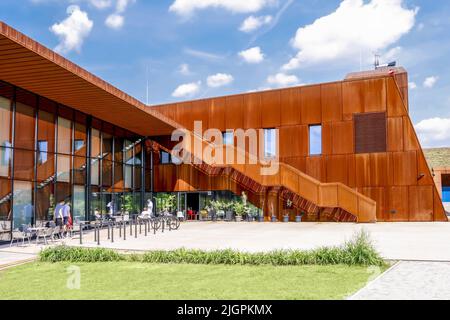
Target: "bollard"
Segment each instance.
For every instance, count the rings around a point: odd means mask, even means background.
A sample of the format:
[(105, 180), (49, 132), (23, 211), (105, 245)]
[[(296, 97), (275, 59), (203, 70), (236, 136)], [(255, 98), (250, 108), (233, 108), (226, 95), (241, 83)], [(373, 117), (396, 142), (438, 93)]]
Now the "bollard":
[(119, 236), (121, 239), (122, 235), (122, 226), (120, 221), (118, 225), (119, 227)]
[(156, 234), (156, 218), (153, 222), (153, 226), (154, 234)]
[(126, 221), (123, 221), (123, 229), (124, 227), (123, 232), (123, 240), (126, 240)]
[(132, 229), (133, 225), (133, 218), (132, 215), (129, 221), (130, 221), (130, 236), (134, 235), (132, 233), (132, 231), (133, 227)]
[(164, 233), (165, 224), (165, 220), (163, 217), (161, 220), (162, 227), (161, 225), (162, 229), (162, 233)]
[(146, 220), (145, 218), (144, 223), (145, 237), (147, 237), (147, 218)]
[(139, 223), (139, 234), (142, 234), (142, 221), (140, 218)]
[(94, 242), (98, 241), (97, 240), (97, 224), (94, 224)]
[(109, 220), (107, 225), (108, 229), (108, 238), (106, 239), (110, 240), (110, 222)]
[(135, 233), (135, 237), (136, 239), (138, 235), (137, 232), (137, 221), (135, 221), (135, 231), (134, 229)]
[(97, 245), (100, 246), (100, 239), (101, 225), (98, 225), (97, 228), (97, 233), (98, 231), (97, 238)]
[(114, 243), (114, 228), (115, 226), (113, 222), (111, 230), (111, 242)]
[(80, 245), (82, 245), (82, 232), (83, 228), (82, 227), (82, 223), (80, 223)]

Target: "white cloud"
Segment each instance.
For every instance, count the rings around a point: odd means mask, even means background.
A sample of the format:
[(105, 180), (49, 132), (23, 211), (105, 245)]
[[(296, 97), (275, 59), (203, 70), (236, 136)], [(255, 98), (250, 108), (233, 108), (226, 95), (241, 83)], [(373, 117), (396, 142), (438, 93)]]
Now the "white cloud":
[(94, 23), (89, 18), (87, 13), (83, 11), (76, 5), (73, 5), (68, 7), (67, 11), (68, 17), (60, 23), (54, 24), (50, 29), (60, 40), (60, 42), (54, 50), (60, 53), (67, 53), (73, 50), (80, 52), (84, 41), (89, 35), (93, 27)]
[(192, 74), (190, 68), (190, 66), (188, 64), (184, 63), (185, 64), (181, 64), (178, 69), (178, 72), (183, 75), (187, 76)]
[(414, 82), (409, 82), (408, 86), (409, 88), (409, 89), (413, 90), (417, 89), (417, 84)]
[(88, 0), (89, 3), (95, 7), (99, 9), (103, 9), (108, 8), (112, 5), (112, 1), (110, 0)]
[(446, 147), (450, 146), (450, 118), (433, 118), (424, 120), (415, 125), (415, 128), (421, 142), (424, 147)]
[(119, 29), (123, 27), (124, 23), (124, 18), (122, 15), (116, 14), (112, 14), (108, 16), (105, 22), (105, 23), (109, 28), (114, 29)]
[(277, 2), (276, 0), (175, 0), (170, 7), (169, 11), (173, 12), (181, 16), (187, 17), (191, 16), (198, 10), (204, 10), (210, 8), (219, 8), (224, 9), (230, 11), (234, 13), (246, 13), (257, 12), (264, 8)]
[(225, 57), (216, 54), (204, 51), (192, 49), (190, 48), (186, 48), (182, 51), (187, 54), (194, 57), (206, 60), (220, 60), (224, 58)]
[(245, 19), (241, 25), (239, 29), (241, 31), (246, 33), (250, 33), (260, 28), (264, 25), (270, 24), (273, 20), (273, 17), (269, 15), (265, 16), (255, 17), (252, 15)]
[(117, 0), (116, 5), (115, 12), (109, 15), (105, 21), (106, 26), (110, 27), (112, 29), (118, 30), (122, 28), (123, 27), (125, 23), (125, 19), (124, 14), (127, 8), (130, 4), (135, 2), (135, 0)]
[(408, 9), (403, 7), (403, 0), (372, 0), (368, 2), (361, 0), (343, 0), (337, 10), (329, 15), (321, 17), (309, 25), (299, 28), (295, 36), (291, 41), (293, 47), (298, 50), (296, 56), (283, 66), (283, 70), (291, 70), (306, 65), (310, 65), (340, 59), (347, 59), (358, 60), (361, 52), (365, 53), (383, 50), (395, 43), (412, 29), (415, 23), (415, 19), (418, 9)]
[(217, 73), (217, 74), (209, 76), (207, 79), (207, 85), (212, 88), (216, 88), (231, 84), (234, 80), (233, 76), (228, 74), (221, 73)]
[(426, 88), (433, 88), (438, 80), (439, 78), (436, 76), (429, 76), (431, 77), (427, 77), (424, 82), (423, 85)]
[(255, 64), (261, 63), (264, 59), (264, 55), (261, 51), (260, 47), (254, 47), (247, 50), (242, 51), (238, 54), (242, 59), (248, 63)]
[(179, 85), (172, 94), (173, 97), (178, 98), (191, 97), (198, 93), (200, 90), (201, 85), (201, 81), (197, 81), (199, 82), (195, 82)]
[(278, 87), (282, 87), (291, 86), (299, 83), (299, 81), (298, 77), (294, 75), (290, 75), (283, 73), (277, 73), (279, 74), (269, 76), (267, 79), (267, 83), (271, 85), (272, 86)]

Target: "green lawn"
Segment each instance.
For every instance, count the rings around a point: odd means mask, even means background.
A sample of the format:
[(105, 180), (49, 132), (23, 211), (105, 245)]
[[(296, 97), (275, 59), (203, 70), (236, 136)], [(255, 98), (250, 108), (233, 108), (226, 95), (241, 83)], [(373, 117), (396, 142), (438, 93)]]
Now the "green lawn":
[[(332, 266), (295, 266), (287, 267), (265, 266), (246, 266), (147, 264), (138, 262), (84, 263), (73, 264), (69, 263), (44, 263), (38, 262), (17, 267), (0, 272), (0, 299), (48, 299), (52, 300), (67, 299), (212, 299), (236, 299), (240, 300), (255, 299), (343, 299), (364, 286), (371, 274), (366, 267)], [(80, 289), (67, 289), (67, 282), (69, 275), (68, 268), (72, 266), (79, 267), (81, 276)]]

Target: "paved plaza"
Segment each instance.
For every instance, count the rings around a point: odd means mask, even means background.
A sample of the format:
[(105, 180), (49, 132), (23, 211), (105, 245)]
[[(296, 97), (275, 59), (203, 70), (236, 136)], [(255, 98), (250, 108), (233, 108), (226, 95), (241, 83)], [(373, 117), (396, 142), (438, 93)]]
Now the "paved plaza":
[[(114, 232), (114, 243), (107, 239), (107, 229), (102, 230), (100, 246), (122, 250), (141, 251), (160, 249), (165, 250), (180, 248), (202, 249), (206, 250), (223, 249), (231, 248), (237, 250), (255, 252), (279, 249), (311, 249), (320, 247), (341, 245), (359, 231), (363, 229), (369, 232), (377, 249), (386, 260), (450, 261), (450, 223), (392, 223), (358, 224), (314, 223), (261, 223), (193, 222), (182, 223), (179, 230), (170, 232), (166, 229), (162, 234), (160, 230), (154, 235), (152, 231), (145, 238), (144, 231), (135, 238), (134, 231), (131, 237), (128, 227), (126, 240), (120, 238), (118, 228)], [(33, 245), (23, 248), (4, 246), (0, 248), (0, 252), (9, 251), (31, 253), (38, 253), (42, 246)], [(97, 247), (93, 232), (85, 232), (83, 238), (83, 246)], [(72, 240), (64, 240), (65, 244), (79, 246), (78, 236)]]
[(348, 300), (450, 300), (450, 263), (442, 262), (425, 262), (403, 261), (397, 264), (389, 270), (350, 298)]

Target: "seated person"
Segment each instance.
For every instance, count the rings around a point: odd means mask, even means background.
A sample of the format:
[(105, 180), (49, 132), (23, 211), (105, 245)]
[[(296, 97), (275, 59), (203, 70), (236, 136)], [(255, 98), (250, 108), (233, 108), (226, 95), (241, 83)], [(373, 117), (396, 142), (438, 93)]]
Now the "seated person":
[(143, 210), (142, 212), (139, 216), (139, 218), (144, 219), (149, 218), (151, 216), (151, 212), (148, 211), (148, 208), (144, 208), (144, 212)]

